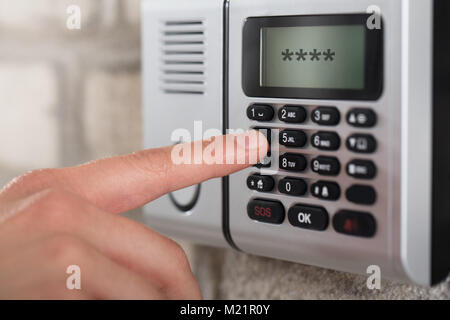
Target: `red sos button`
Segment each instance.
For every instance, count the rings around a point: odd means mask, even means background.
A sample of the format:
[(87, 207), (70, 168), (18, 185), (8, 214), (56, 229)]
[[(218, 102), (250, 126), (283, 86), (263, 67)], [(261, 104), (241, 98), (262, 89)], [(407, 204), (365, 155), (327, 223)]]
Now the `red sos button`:
[(285, 217), (285, 211), (284, 207), (280, 202), (257, 199), (250, 201), (247, 207), (247, 212), (250, 219), (255, 220), (262, 222), (276, 224), (280, 224), (284, 221)]

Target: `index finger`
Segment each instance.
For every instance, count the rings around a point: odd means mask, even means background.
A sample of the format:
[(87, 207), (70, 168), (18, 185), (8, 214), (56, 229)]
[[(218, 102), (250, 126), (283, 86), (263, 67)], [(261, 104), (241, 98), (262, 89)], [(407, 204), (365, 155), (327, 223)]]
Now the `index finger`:
[(17, 179), (4, 188), (0, 195), (0, 200), (15, 200), (43, 189), (54, 187), (63, 187), (83, 197), (100, 208), (113, 213), (119, 213), (139, 207), (169, 192), (175, 191), (210, 179), (228, 175), (257, 163), (267, 154), (269, 146), (266, 138), (262, 133), (253, 130), (245, 133), (216, 137), (206, 141), (201, 141), (168, 147), (146, 150), (123, 156), (99, 160), (75, 167), (59, 169), (50, 169), (33, 172)]

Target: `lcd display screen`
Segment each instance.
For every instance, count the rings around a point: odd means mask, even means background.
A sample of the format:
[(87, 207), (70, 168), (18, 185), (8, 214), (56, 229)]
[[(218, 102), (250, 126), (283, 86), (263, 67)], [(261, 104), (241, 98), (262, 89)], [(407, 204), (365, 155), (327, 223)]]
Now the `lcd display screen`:
[(366, 44), (366, 25), (326, 25), (324, 26), (267, 27), (261, 28), (260, 55), (260, 87), (330, 89), (361, 90), (365, 88)]

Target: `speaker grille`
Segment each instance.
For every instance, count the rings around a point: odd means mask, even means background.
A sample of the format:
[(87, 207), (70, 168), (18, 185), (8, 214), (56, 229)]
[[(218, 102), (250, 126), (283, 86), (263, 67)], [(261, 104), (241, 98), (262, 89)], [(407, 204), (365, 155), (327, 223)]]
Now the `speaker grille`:
[(206, 63), (205, 53), (206, 47), (205, 31), (204, 20), (179, 20), (163, 21), (161, 31), (161, 88), (167, 94), (186, 94), (201, 95), (205, 93), (206, 73), (205, 67)]

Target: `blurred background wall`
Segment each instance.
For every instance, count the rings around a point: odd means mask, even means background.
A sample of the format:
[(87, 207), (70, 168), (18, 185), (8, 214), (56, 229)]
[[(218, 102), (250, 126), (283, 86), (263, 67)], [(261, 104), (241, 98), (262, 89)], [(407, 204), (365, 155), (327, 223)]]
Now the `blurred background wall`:
[[(67, 166), (103, 157), (132, 152), (140, 148), (141, 142), (140, 7), (140, 0), (0, 0), (0, 122), (0, 187), (17, 175), (36, 168)], [(184, 244), (206, 298), (267, 299), (300, 299), (331, 298), (356, 299), (379, 298), (432, 299), (437, 298), (450, 299), (450, 279), (438, 286), (430, 289), (385, 281), (379, 291), (367, 290), (365, 277), (252, 256), (232, 251)], [(74, 4), (81, 6), (81, 30), (67, 30), (67, 7)], [(139, 220), (140, 210), (135, 210), (127, 215)]]

